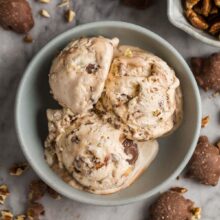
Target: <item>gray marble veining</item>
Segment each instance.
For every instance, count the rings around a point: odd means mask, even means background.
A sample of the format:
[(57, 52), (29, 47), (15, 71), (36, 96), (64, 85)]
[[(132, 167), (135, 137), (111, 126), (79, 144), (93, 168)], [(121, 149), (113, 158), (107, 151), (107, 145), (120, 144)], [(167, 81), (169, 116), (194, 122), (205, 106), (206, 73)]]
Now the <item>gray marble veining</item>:
[[(94, 21), (103, 20), (118, 20), (125, 21), (141, 25), (157, 33), (168, 41), (187, 59), (192, 56), (203, 55), (218, 51), (218, 49), (206, 45), (192, 38), (185, 33), (172, 26), (169, 22), (166, 15), (166, 0), (155, 0), (154, 5), (144, 11), (141, 11), (125, 7), (120, 5), (118, 0), (74, 0), (72, 3), (77, 15), (74, 23), (66, 24), (63, 18), (63, 9), (57, 9), (56, 5), (59, 1), (53, 0), (51, 4), (47, 5), (40, 4), (33, 0), (29, 0), (32, 6), (36, 24), (31, 33), (35, 41), (33, 44), (24, 44), (21, 36), (11, 32), (0, 29), (0, 148), (0, 183), (5, 182), (9, 184), (12, 194), (7, 201), (6, 208), (10, 209), (16, 214), (23, 212), (25, 207), (27, 186), (30, 181), (37, 177), (31, 169), (25, 173), (23, 177), (19, 178), (9, 176), (7, 171), (9, 166), (15, 162), (24, 160), (24, 157), (20, 149), (16, 134), (14, 123), (14, 105), (17, 88), (24, 71), (32, 57), (51, 39), (61, 33), (77, 25)], [(132, 220), (142, 220), (146, 219), (149, 200), (125, 206), (117, 207), (97, 207), (78, 203), (64, 198), (58, 202), (46, 196), (42, 201), (46, 208), (46, 216), (41, 219), (48, 220), (71, 220), (75, 219), (88, 220), (92, 219), (101, 220), (117, 220), (121, 219)], [(220, 220), (220, 184), (216, 187), (209, 187), (200, 185), (192, 181), (180, 178), (182, 179), (171, 182), (172, 186), (178, 185), (187, 187), (189, 191), (186, 195), (202, 207), (203, 213), (202, 220)], [(216, 141), (220, 136), (219, 132), (220, 124), (219, 116), (220, 98), (218, 97), (213, 98), (211, 93), (205, 93), (201, 91), (203, 106), (203, 115), (211, 115), (211, 123), (201, 132), (208, 135), (212, 141)], [(52, 14), (50, 19), (43, 18), (38, 15), (38, 10), (45, 8)]]

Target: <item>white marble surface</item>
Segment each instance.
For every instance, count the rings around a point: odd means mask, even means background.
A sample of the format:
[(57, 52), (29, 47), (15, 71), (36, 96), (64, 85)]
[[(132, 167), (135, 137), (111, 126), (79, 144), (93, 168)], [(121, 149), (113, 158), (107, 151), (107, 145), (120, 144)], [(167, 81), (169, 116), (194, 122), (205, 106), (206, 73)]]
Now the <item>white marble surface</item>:
[[(118, 0), (76, 0), (72, 2), (77, 15), (75, 23), (67, 25), (63, 20), (62, 14), (64, 10), (55, 7), (59, 0), (52, 0), (51, 4), (46, 6), (38, 4), (35, 0), (30, 0), (34, 13), (36, 24), (31, 33), (36, 41), (32, 44), (28, 45), (22, 42), (22, 36), (0, 29), (0, 130), (0, 183), (5, 182), (9, 184), (12, 194), (7, 201), (5, 207), (10, 209), (17, 214), (23, 211), (25, 207), (27, 186), (30, 180), (37, 177), (31, 169), (20, 178), (12, 177), (8, 175), (8, 167), (14, 162), (23, 161), (24, 157), (20, 149), (16, 135), (14, 123), (14, 104), (17, 87), (24, 71), (28, 63), (35, 54), (51, 39), (55, 36), (77, 25), (98, 20), (121, 20), (141, 25), (157, 33), (168, 41), (187, 59), (192, 56), (207, 54), (217, 51), (219, 49), (205, 45), (172, 26), (168, 21), (166, 14), (166, 0), (154, 0), (154, 5), (145, 11), (140, 11), (119, 5)], [(54, 201), (46, 196), (42, 201), (46, 208), (46, 216), (41, 219), (48, 220), (72, 220), (76, 219), (87, 220), (117, 220), (121, 219), (132, 220), (143, 220), (147, 218), (147, 207), (150, 201), (143, 201), (138, 203), (120, 207), (98, 207), (81, 204), (64, 198), (59, 201)], [(200, 185), (192, 181), (181, 179), (170, 184), (184, 186), (189, 189), (187, 196), (195, 201), (198, 205), (202, 207), (203, 213), (202, 220), (220, 220), (220, 184), (216, 187), (209, 187)], [(202, 132), (208, 135), (212, 141), (218, 140), (219, 136), (220, 121), (219, 117), (220, 97), (213, 98), (210, 94), (201, 91), (203, 106), (203, 114), (211, 116), (211, 122)], [(52, 17), (49, 19), (41, 18), (38, 14), (39, 9), (44, 7), (49, 10)]]

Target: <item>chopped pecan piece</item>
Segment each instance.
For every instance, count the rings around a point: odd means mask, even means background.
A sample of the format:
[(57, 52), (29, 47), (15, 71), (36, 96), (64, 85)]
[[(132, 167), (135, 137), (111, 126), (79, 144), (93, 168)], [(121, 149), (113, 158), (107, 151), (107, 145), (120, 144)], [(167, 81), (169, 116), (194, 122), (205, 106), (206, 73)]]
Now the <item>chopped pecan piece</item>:
[(210, 120), (210, 116), (206, 116), (202, 118), (202, 128), (203, 128), (207, 126)]
[(211, 0), (203, 0), (202, 10), (202, 14), (206, 17), (209, 15), (212, 7)]
[(25, 170), (27, 170), (28, 166), (27, 163), (16, 163), (18, 164), (14, 164), (9, 170), (9, 174), (13, 176), (18, 176), (22, 175)]
[(180, 187), (174, 187), (170, 189), (172, 191), (183, 194), (184, 192), (185, 194), (188, 190), (186, 188)]
[(212, 25), (211, 26), (209, 30), (209, 34), (210, 32), (213, 36), (214, 35), (220, 32), (220, 21), (218, 22), (217, 22)]
[(2, 204), (3, 205), (6, 199), (9, 195), (10, 193), (7, 185), (6, 184), (2, 184), (1, 186), (0, 184), (0, 204)]
[(202, 30), (206, 30), (209, 26), (207, 22), (199, 15), (194, 12), (194, 11), (190, 9), (186, 11), (186, 16), (192, 25), (197, 28)]
[(13, 214), (8, 210), (2, 210), (1, 213), (1, 217), (0, 215), (1, 218), (0, 219), (3, 220), (13, 220)]

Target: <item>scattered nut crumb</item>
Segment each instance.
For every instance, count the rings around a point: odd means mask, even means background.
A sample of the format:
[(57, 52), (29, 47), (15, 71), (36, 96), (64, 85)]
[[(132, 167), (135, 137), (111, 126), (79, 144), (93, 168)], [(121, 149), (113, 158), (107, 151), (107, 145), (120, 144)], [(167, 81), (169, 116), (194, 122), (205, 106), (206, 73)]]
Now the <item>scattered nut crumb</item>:
[(50, 3), (50, 0), (39, 0), (40, 4), (41, 3), (47, 4)]
[(47, 189), (47, 191), (50, 196), (51, 197), (56, 200), (60, 200), (61, 199), (61, 195), (59, 194), (54, 190), (48, 186)]
[(191, 220), (197, 220), (201, 218), (201, 208), (196, 207), (192, 209), (193, 219)]
[(7, 185), (6, 184), (2, 184), (1, 186), (0, 184), (0, 204), (2, 204), (3, 205), (6, 199), (9, 195), (10, 193)]
[(26, 220), (26, 215), (21, 214), (23, 215), (19, 215), (15, 217), (15, 220)]
[(29, 192), (28, 197), (30, 201), (34, 201), (38, 200), (42, 198), (46, 192), (47, 188), (47, 186), (43, 181), (39, 180), (35, 180), (31, 182), (29, 188)]
[(48, 11), (44, 9), (43, 9), (41, 10), (40, 10), (39, 14), (44, 17), (46, 18), (50, 18), (51, 17)]
[(24, 35), (23, 41), (26, 43), (32, 43), (33, 41), (33, 39), (31, 35), (26, 35), (25, 37)]
[(67, 12), (66, 10), (65, 17), (67, 22), (69, 23), (73, 21), (76, 15), (76, 13), (72, 10), (68, 10)]
[(174, 187), (169, 190), (177, 192), (179, 193), (183, 193), (182, 194), (187, 192), (188, 190), (188, 189), (181, 187)]
[(45, 210), (43, 205), (39, 203), (33, 203), (29, 204), (27, 211), (27, 216), (28, 220), (38, 220), (40, 215), (44, 215), (45, 214)]
[(152, 113), (154, 117), (157, 117), (162, 113), (158, 110), (154, 111)]
[(21, 176), (24, 172), (25, 171), (28, 169), (28, 164), (26, 163), (16, 163), (18, 164), (14, 164), (9, 170), (9, 174), (13, 176)]
[(2, 210), (1, 213), (1, 220), (13, 220), (13, 214), (8, 210)]
[(206, 116), (202, 118), (202, 126), (201, 124), (202, 128), (205, 128), (208, 124), (210, 120), (210, 116)]

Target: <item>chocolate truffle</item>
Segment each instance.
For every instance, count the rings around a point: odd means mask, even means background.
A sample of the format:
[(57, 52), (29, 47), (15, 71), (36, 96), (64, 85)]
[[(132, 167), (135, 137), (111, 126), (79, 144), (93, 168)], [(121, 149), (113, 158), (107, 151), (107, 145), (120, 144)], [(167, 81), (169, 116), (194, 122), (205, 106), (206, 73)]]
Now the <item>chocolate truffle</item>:
[(26, 0), (0, 0), (0, 25), (4, 28), (6, 29), (10, 29), (16, 32), (21, 34), (29, 32), (33, 27), (34, 25), (34, 21), (31, 8), (29, 4)]
[(200, 215), (201, 209), (197, 208), (194, 207), (194, 203), (190, 200), (189, 199), (185, 199), (181, 194), (175, 191), (170, 190), (160, 195), (160, 196), (151, 206), (149, 211), (150, 215), (150, 216), (149, 220), (189, 220), (196, 219), (194, 220), (200, 219)]
[(195, 57), (191, 59), (191, 62), (192, 70), (194, 74), (198, 84), (206, 91), (212, 89), (210, 90), (214, 90), (216, 92), (220, 92), (220, 53), (215, 53), (210, 56), (206, 58), (199, 57)]
[(199, 139), (196, 149), (188, 165), (188, 169), (186, 175), (188, 177), (194, 178), (203, 184), (210, 185), (214, 186), (217, 185), (220, 175), (220, 152), (218, 148), (211, 144), (209, 142), (208, 138), (205, 136), (201, 136)]

